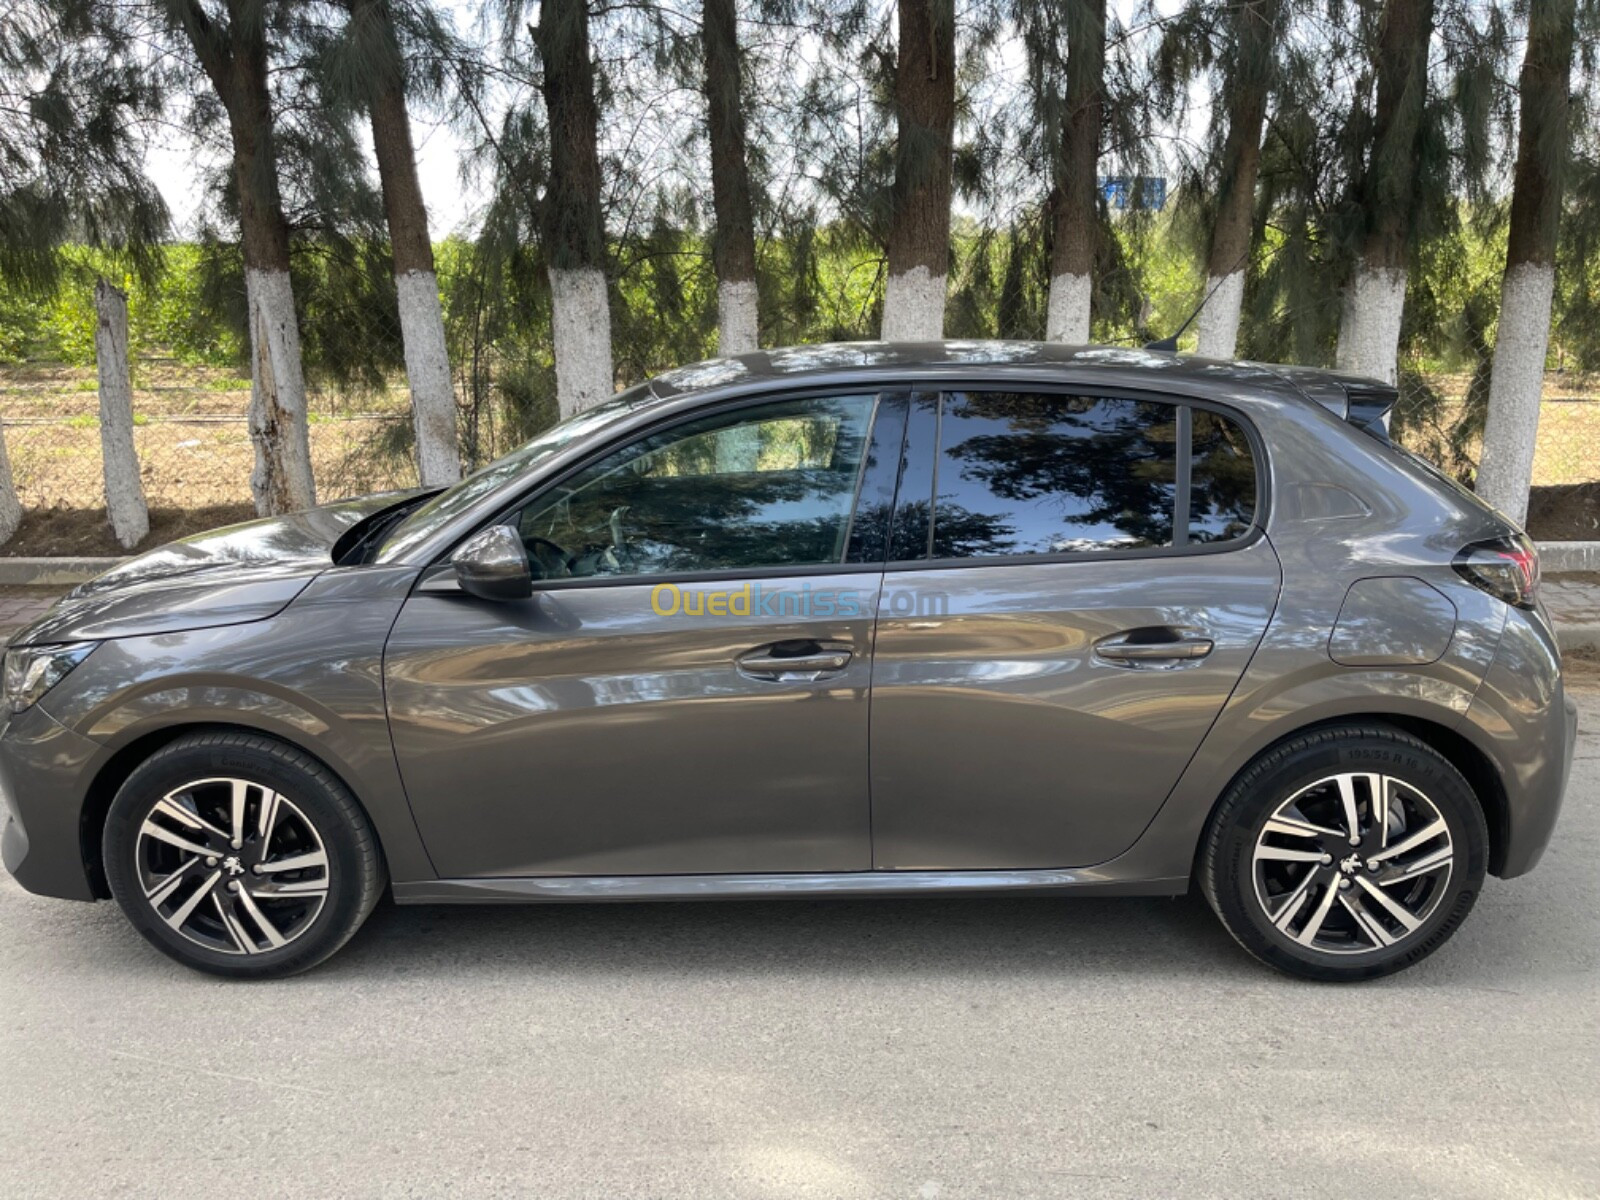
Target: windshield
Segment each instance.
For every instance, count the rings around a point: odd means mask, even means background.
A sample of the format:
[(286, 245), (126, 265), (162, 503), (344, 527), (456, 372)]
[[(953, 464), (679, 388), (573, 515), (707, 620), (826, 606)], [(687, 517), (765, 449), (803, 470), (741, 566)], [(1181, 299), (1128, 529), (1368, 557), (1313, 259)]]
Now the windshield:
[(435, 532), (506, 483), (522, 475), (577, 440), (624, 417), (655, 398), (648, 384), (640, 384), (605, 402), (561, 422), (498, 460), (489, 464), (433, 498), (397, 525), (385, 540), (374, 561), (381, 563), (396, 561)]

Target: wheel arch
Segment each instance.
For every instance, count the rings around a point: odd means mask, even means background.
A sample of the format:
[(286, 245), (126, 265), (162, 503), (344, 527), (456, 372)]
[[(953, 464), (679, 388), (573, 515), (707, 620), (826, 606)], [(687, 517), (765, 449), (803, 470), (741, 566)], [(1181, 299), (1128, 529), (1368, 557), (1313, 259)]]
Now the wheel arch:
[(202, 720), (159, 727), (141, 732), (111, 752), (91, 778), (81, 809), (79, 827), (80, 849), (91, 890), (97, 899), (111, 899), (111, 893), (104, 869), (102, 839), (110, 807), (118, 791), (137, 767), (165, 746), (189, 734), (228, 733), (273, 739), (311, 758), (341, 782), (376, 831), (382, 852), (382, 831), (359, 787), (352, 783), (352, 774), (305, 742), (279, 730), (226, 721)]
[(1489, 836), (1489, 873), (1497, 875), (1503, 869), (1509, 838), (1509, 802), (1501, 774), (1487, 754), (1462, 733), (1441, 722), (1420, 715), (1377, 711), (1342, 714), (1312, 721), (1280, 734), (1247, 758), (1227, 780), (1212, 801), (1194, 849), (1192, 877), (1198, 878), (1198, 868), (1213, 819), (1235, 782), (1259, 760), (1292, 739), (1335, 728), (1384, 725), (1415, 737), (1451, 764), (1465, 778), (1484, 814)]

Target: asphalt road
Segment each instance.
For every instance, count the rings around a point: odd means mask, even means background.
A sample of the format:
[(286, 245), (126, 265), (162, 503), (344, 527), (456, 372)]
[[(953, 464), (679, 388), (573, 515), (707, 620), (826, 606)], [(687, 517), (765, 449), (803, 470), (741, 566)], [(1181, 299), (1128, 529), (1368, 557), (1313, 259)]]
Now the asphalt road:
[[(404, 910), (385, 906), (343, 954), (310, 975), (284, 983), (232, 985), (188, 973), (144, 946), (113, 908), (36, 900), (0, 875), (0, 1196), (498, 1195), (623, 1197), (1428, 1196), (1595, 1196), (1600, 1179), (1600, 733), (1585, 734), (1556, 844), (1532, 877), (1490, 885), (1464, 930), (1429, 962), (1387, 982), (1344, 988), (1293, 983), (1248, 961), (1198, 901), (979, 900)], [(1600, 732), (1600, 675), (1581, 695), (1584, 727)]]

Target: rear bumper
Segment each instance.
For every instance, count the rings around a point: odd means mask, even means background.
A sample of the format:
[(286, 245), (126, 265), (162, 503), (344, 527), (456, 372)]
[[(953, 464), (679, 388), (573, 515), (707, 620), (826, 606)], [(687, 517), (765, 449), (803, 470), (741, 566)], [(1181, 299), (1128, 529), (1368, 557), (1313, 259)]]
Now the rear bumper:
[(35, 706), (0, 726), (0, 822), (0, 860), (22, 887), (40, 895), (88, 901), (96, 899), (88, 874), (82, 840), (83, 788), (104, 748), (72, 732)]
[(1577, 708), (1562, 686), (1559, 655), (1551, 628), (1539, 615), (1513, 610), (1508, 618), (1496, 655), (1465, 717), (1474, 740), (1489, 753), (1503, 783), (1506, 801), (1490, 870), (1504, 879), (1524, 874), (1534, 869), (1551, 840), (1570, 772), (1577, 731)]

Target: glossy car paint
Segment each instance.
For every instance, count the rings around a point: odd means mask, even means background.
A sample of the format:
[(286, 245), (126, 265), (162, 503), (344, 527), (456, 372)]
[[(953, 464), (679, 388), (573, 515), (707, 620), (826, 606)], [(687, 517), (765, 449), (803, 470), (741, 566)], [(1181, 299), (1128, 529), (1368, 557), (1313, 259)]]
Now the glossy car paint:
[[(210, 552), (158, 552), (67, 598), (17, 642), (110, 637), (40, 702), (0, 730), (0, 786), (15, 814), (4, 830), (5, 863), (30, 890), (82, 899), (104, 892), (96, 861), (99, 822), (118, 779), (162, 739), (197, 725), (254, 728), (307, 749), (341, 775), (374, 820), (399, 900), (528, 899), (1029, 888), (1170, 892), (1186, 889), (1203, 823), (1231, 778), (1264, 748), (1304, 727), (1355, 716), (1396, 720), (1456, 758), (1488, 808), (1498, 874), (1530, 870), (1550, 837), (1571, 756), (1572, 721), (1547, 620), (1484, 595), (1449, 567), (1457, 549), (1505, 530), (1496, 517), (1344, 421), (1334, 377), (1148, 352), (993, 343), (912, 346), (834, 346), (748, 355), (670, 373), (604, 430), (563, 447), (387, 562), (333, 569), (326, 547), (370, 506), (261, 524), (227, 534), (260, 548), (255, 569), (225, 539)], [(853, 658), (838, 678), (748, 686), (730, 662), (735, 652), (795, 631), (709, 622), (660, 628), (641, 587), (546, 585), (528, 600), (497, 604), (432, 590), (442, 562), (461, 540), (585, 458), (642, 430), (715, 405), (820, 388), (929, 390), (965, 386), (1062, 388), (1218, 405), (1257, 432), (1267, 471), (1262, 535), (1219, 552), (951, 570), (952, 624), (914, 630), (909, 621), (825, 622), (803, 631), (849, 643)], [(1397, 633), (1354, 621), (1338, 662), (1329, 643), (1352, 587), (1372, 578), (1414, 581), (1447, 599), (1457, 616), (1441, 654), (1417, 663), (1428, 629)], [(1210, 621), (1221, 655), (1213, 664), (1155, 673), (1096, 661), (1088, 648), (1099, 634), (1151, 616), (1165, 623)], [(883, 570), (838, 569), (877, 595)], [(996, 824), (1015, 822), (1051, 844), (1036, 849)], [(914, 791), (953, 779), (921, 807)], [(982, 797), (995, 797), (1005, 822), (989, 820)]]

